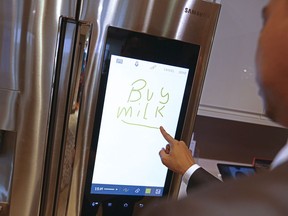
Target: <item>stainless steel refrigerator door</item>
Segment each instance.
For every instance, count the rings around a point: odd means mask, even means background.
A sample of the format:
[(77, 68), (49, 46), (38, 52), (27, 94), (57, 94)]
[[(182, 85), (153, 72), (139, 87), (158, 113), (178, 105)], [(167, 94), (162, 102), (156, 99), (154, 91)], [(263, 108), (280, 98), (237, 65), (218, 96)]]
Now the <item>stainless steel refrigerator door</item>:
[[(0, 125), (0, 130), (11, 132), (15, 133), (15, 146), (13, 168), (13, 175), (11, 179), (11, 188), (8, 203), (10, 207), (8, 215), (34, 216), (39, 215), (43, 182), (44, 165), (47, 141), (47, 136), (53, 79), (54, 63), (58, 24), (58, 19), (61, 14), (71, 17), (75, 15), (76, 5), (76, 0), (59, 0), (55, 1), (47, 0), (40, 1), (36, 0), (1, 0), (0, 5), (0, 99), (1, 104)], [(1, 173), (0, 178), (2, 179), (6, 174)]]
[[(194, 82), (187, 113), (182, 136), (183, 140), (189, 143), (192, 135), (194, 121), (197, 111), (202, 86), (209, 57), (211, 47), (220, 9), (219, 4), (198, 0), (181, 0), (177, 1), (171, 0), (141, 0), (137, 1), (131, 0), (87, 0), (82, 2), (80, 15), (80, 19), (84, 20), (88, 20), (93, 23), (94, 27), (91, 43), (86, 87), (85, 86), (84, 92), (82, 109), (80, 113), (81, 118), (79, 122), (78, 134), (76, 142), (76, 146), (75, 159), (73, 168), (71, 188), (66, 215), (80, 215), (86, 168), (93, 127), (94, 112), (96, 105), (101, 60), (104, 50), (103, 46), (107, 27), (109, 25), (136, 31), (197, 44), (201, 46), (199, 59), (196, 70), (196, 76)], [(169, 196), (177, 197), (180, 185), (181, 177), (175, 175)]]

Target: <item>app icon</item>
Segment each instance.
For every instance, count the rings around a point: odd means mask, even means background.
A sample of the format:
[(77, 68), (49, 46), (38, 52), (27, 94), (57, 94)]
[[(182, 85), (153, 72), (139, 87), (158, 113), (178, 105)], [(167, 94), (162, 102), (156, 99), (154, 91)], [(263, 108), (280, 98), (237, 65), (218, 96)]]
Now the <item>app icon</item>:
[(99, 202), (93, 202), (91, 203), (92, 207), (98, 206), (99, 204)]
[(146, 188), (145, 190), (145, 194), (151, 194), (151, 188)]
[(155, 192), (155, 194), (160, 195), (161, 193), (161, 189), (156, 189)]
[(108, 207), (112, 207), (113, 205), (110, 201), (107, 205)]
[(128, 203), (124, 203), (123, 206), (124, 207), (126, 208), (130, 205)]

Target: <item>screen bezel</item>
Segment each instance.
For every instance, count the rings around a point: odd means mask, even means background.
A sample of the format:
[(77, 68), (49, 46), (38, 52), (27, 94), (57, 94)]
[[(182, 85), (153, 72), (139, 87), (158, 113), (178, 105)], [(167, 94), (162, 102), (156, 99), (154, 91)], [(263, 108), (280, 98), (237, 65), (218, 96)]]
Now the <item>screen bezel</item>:
[[(90, 202), (96, 200), (103, 202), (121, 197), (121, 199), (137, 201), (147, 197), (145, 196), (109, 195), (101, 194), (90, 194), (92, 183), (92, 181), (95, 159), (97, 151), (97, 145), (101, 123), (105, 95), (109, 73), (109, 68), (111, 55), (117, 55), (130, 58), (134, 58), (142, 60), (181, 67), (189, 69), (186, 85), (184, 92), (183, 99), (175, 136), (176, 139), (180, 139), (192, 87), (194, 77), (200, 49), (199, 45), (184, 42), (180, 41), (133, 31), (110, 26), (107, 28), (107, 35), (105, 45), (105, 51), (103, 57), (99, 89), (95, 115), (94, 125), (87, 172), (84, 193), (83, 206), (87, 206), (87, 201)], [(123, 52), (123, 49), (112, 49), (112, 40), (117, 40), (121, 44), (122, 42), (122, 48), (131, 39), (135, 38), (139, 40), (140, 47), (131, 47), (130, 50)], [(168, 170), (162, 196), (164, 197), (168, 194), (172, 177), (172, 171)], [(146, 52), (142, 50), (146, 48), (148, 43), (153, 49)]]

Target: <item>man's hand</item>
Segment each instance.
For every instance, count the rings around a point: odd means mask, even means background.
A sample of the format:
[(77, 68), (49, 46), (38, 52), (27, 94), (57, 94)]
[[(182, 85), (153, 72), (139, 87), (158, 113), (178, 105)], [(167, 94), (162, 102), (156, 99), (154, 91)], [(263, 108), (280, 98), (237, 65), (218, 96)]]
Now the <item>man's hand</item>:
[(162, 148), (162, 149), (159, 153), (162, 163), (166, 166), (171, 170), (182, 175), (192, 166), (195, 162), (192, 156), (192, 152), (191, 151), (183, 141), (179, 141), (175, 139), (166, 132), (162, 126), (161, 125), (160, 130), (163, 136), (168, 143), (166, 146), (166, 148)]

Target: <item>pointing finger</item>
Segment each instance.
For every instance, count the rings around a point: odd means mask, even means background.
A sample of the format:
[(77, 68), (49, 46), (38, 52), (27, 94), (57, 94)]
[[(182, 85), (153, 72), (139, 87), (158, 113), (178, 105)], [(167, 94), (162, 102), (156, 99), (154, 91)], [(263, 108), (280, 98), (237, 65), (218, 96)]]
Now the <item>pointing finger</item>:
[(173, 143), (177, 142), (170, 134), (169, 135), (161, 125), (160, 127), (160, 131), (162, 135), (167, 142), (171, 144), (175, 144)]

